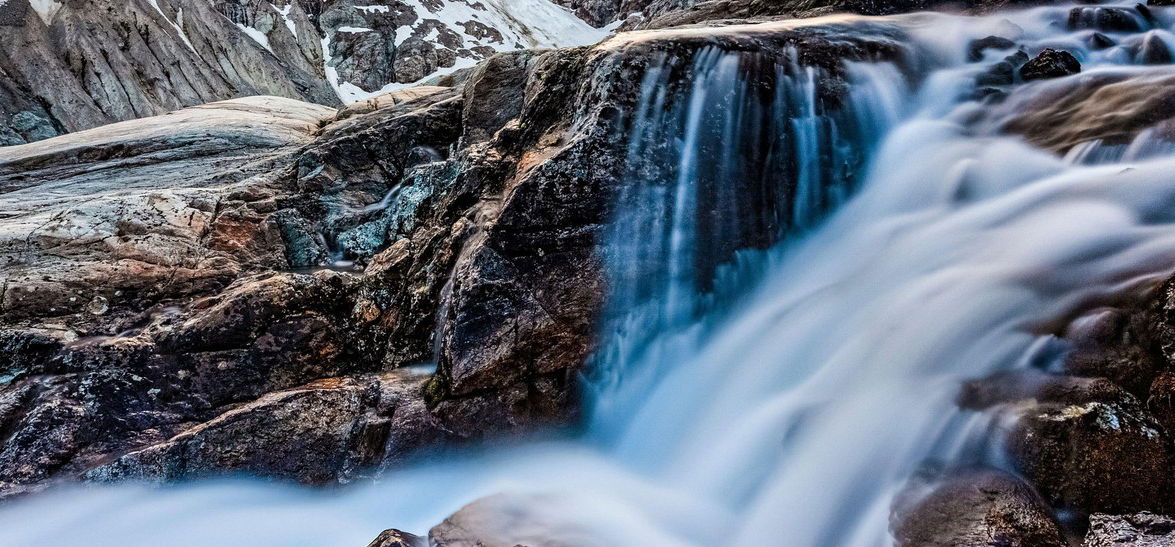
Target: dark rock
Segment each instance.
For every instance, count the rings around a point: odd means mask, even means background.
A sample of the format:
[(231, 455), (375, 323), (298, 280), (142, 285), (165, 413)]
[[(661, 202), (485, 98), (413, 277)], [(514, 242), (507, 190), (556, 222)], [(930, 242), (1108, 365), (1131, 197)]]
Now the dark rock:
[(1145, 18), (1138, 11), (1127, 8), (1111, 7), (1099, 7), (1076, 7), (1071, 10), (1068, 19), (1068, 28), (1072, 30), (1091, 29), (1108, 32), (1139, 32), (1149, 26)]
[(1131, 515), (1116, 515), (1096, 514), (1091, 516), (1089, 529), (1082, 547), (1169, 547), (1175, 544), (1175, 520), (1168, 517), (1145, 512)]
[(968, 57), (970, 61), (980, 61), (983, 57), (983, 53), (988, 49), (1004, 50), (1013, 48), (1015, 44), (1013, 41), (999, 36), (988, 36), (970, 43)]
[(1081, 71), (1081, 66), (1077, 59), (1069, 52), (1047, 48), (1019, 69), (1023, 79), (1027, 81), (1056, 78), (1078, 73)]
[(1175, 62), (1175, 57), (1170, 48), (1166, 43), (1157, 33), (1152, 32), (1147, 34), (1140, 45), (1135, 57), (1138, 62), (1144, 64), (1157, 64), (1166, 65)]
[(1088, 40), (1089, 47), (1098, 50), (1112, 47), (1117, 44), (1111, 37), (1099, 32), (1094, 32)]
[(891, 530), (898, 547), (987, 547), (995, 545), (1010, 547), (1063, 547), (1067, 545), (1061, 530), (1050, 514), (1048, 507), (1030, 487), (1010, 474), (992, 470), (964, 471), (935, 482), (918, 476), (896, 497), (891, 518)]
[[(0, 317), (11, 330), (0, 342), (30, 352), (3, 365), (0, 405), (8, 434), (0, 445), (0, 492), (34, 490), (52, 480), (179, 479), (235, 471), (330, 485), (398, 464), (422, 449), (567, 423), (578, 412), (579, 374), (593, 346), (605, 286), (600, 240), (627, 161), (621, 114), (635, 106), (642, 70), (668, 49), (685, 59), (713, 42), (703, 34), (669, 32), (654, 39), (561, 51), (502, 55), (474, 73), (462, 89), (437, 89), (372, 101), (341, 112), (276, 98), (233, 101), (0, 151), (0, 202), (10, 238), (0, 242), (7, 280)], [(831, 101), (843, 86), (844, 60), (898, 59), (900, 30), (885, 22), (798, 28), (780, 23), (722, 37), (744, 50), (760, 50), (770, 66), (811, 65), (826, 74), (820, 85)], [(37, 197), (38, 188), (53, 181), (80, 188), (71, 199)], [(299, 273), (341, 256), (355, 264), (344, 272)], [(399, 368), (438, 361), (436, 375), (412, 376)], [(731, 250), (760, 243), (749, 239), (731, 242)]]
[(1137, 310), (1112, 309), (1083, 319), (1068, 331), (1067, 336), (1074, 348), (1065, 359), (1065, 369), (1072, 374), (1107, 378), (1139, 397), (1144, 397), (1158, 371), (1166, 366), (1161, 359), (1156, 359), (1155, 336), (1152, 331), (1159, 318), (1144, 307)]
[(1086, 514), (1096, 512), (1127, 512), (1165, 509), (1171, 502), (1171, 457), (1167, 450), (1167, 439), (1153, 418), (1129, 395), (1115, 403), (1091, 402), (1080, 404), (1041, 404), (1024, 408), (1008, 439), (1009, 450), (1024, 476), (1053, 504)]
[(428, 539), (394, 529), (384, 531), (374, 540), (366, 547), (428, 547)]
[(1005, 60), (994, 64), (989, 69), (977, 76), (976, 83), (979, 86), (1007, 86), (1014, 83), (1014, 78), (1015, 68), (1011, 63)]
[(1169, 436), (1175, 434), (1175, 373), (1165, 372), (1155, 378), (1149, 389), (1149, 397), (1147, 401), (1147, 408)]

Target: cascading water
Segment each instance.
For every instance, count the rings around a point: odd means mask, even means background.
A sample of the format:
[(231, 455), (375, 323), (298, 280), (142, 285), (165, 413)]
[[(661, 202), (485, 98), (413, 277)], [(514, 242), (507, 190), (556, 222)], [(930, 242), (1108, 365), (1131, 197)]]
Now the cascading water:
[[(159, 489), (128, 486), (66, 491), (25, 500), (0, 510), (4, 545), (360, 545), (389, 525), (421, 532), (464, 504), (491, 493), (550, 527), (542, 532), (573, 545), (888, 545), (888, 509), (896, 489), (924, 463), (1005, 465), (985, 449), (994, 416), (957, 409), (954, 400), (961, 381), (1002, 370), (1053, 366), (1066, 345), (1038, 327), (1079, 313), (1106, 296), (1149, 287), (1175, 263), (1174, 157), (1159, 134), (1149, 134), (1122, 150), (1073, 152), (1067, 160), (974, 124), (994, 106), (974, 101), (976, 76), (1009, 51), (990, 51), (982, 61), (966, 61), (970, 40), (1009, 32), (1030, 50), (1061, 46), (1081, 53), (1087, 72), (1140, 61), (1140, 35), (1115, 36), (1119, 46), (1086, 50), (1090, 30), (1062, 31), (1069, 8), (1043, 8), (979, 19), (924, 14), (893, 19), (909, 31), (918, 65), (936, 67), (910, 81), (890, 65), (851, 64), (851, 90), (841, 109), (825, 110), (816, 95), (817, 72), (709, 48), (691, 60), (665, 59), (647, 74), (633, 127), (631, 180), (614, 228), (615, 286), (595, 374), (592, 415), (583, 440), (523, 446), (489, 455), (438, 462), (390, 474), (374, 484), (330, 495), (241, 482)], [(745, 74), (768, 70), (777, 83), (770, 97), (746, 86)], [(693, 63), (685, 87), (675, 90), (669, 76), (682, 62)], [(1014, 90), (1008, 101), (1047, 85), (1042, 82)], [(1171, 26), (1164, 13), (1155, 13), (1158, 27)], [(636, 228), (656, 237), (634, 238)], [(1165, 29), (1148, 35), (1168, 39)]]

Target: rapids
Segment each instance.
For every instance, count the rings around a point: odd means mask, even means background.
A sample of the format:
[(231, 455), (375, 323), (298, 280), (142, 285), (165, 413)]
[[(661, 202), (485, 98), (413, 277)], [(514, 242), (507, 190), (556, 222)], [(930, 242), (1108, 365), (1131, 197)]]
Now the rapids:
[[(169, 486), (109, 485), (56, 490), (0, 508), (0, 544), (13, 546), (294, 545), (363, 546), (388, 526), (422, 533), (462, 506), (485, 495), (502, 494), (501, 504), (551, 524), (534, 537), (556, 537), (570, 544), (686, 546), (881, 546), (890, 544), (888, 506), (905, 479), (927, 462), (1007, 466), (998, 451), (999, 416), (957, 409), (954, 400), (961, 381), (1006, 369), (1054, 366), (1067, 348), (1046, 326), (1091, 311), (1108, 296), (1144, 289), (1165, 278), (1175, 261), (1175, 149), (1150, 132), (1121, 147), (1091, 143), (1060, 157), (978, 123), (993, 106), (972, 100), (975, 76), (1010, 51), (988, 51), (980, 62), (967, 60), (970, 41), (994, 34), (1010, 36), (1033, 52), (1056, 46), (1080, 53), (1084, 74), (1118, 70), (1175, 75), (1169, 67), (1133, 68), (1142, 34), (1113, 35), (1120, 45), (1096, 51), (1084, 45), (1092, 31), (1065, 31), (1069, 7), (1051, 7), (979, 17), (921, 14), (890, 18), (909, 33), (909, 67), (852, 63), (848, 106), (834, 114), (819, 107), (814, 69), (777, 66), (776, 97), (752, 102), (740, 68), (744, 55), (707, 48), (692, 59), (664, 58), (661, 67), (689, 62), (690, 82), (671, 93), (667, 67), (649, 69), (632, 125), (630, 190), (622, 197), (609, 248), (614, 287), (588, 383), (590, 410), (581, 435), (419, 464), (340, 491), (320, 492), (242, 479)], [(636, 166), (643, 161), (674, 164), (660, 177)], [(1009, 102), (1052, 84), (1039, 82), (1015, 88)], [(1148, 34), (1175, 46), (1175, 35), (1161, 28)], [(1158, 27), (1172, 28), (1173, 18), (1157, 8)]]

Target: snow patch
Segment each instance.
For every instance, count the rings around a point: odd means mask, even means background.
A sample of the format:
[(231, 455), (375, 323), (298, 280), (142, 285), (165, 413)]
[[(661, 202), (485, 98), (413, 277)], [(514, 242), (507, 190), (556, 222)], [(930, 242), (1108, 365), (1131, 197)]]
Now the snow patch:
[(295, 22), (290, 17), (294, 4), (292, 2), (284, 8), (279, 8), (275, 5), (271, 3), (270, 5), (282, 18), (286, 26), (294, 37), (296, 40), (298, 36)]
[(192, 52), (198, 55), (198, 53), (182, 28), (183, 18), (183, 12), (182, 8), (177, 10), (176, 21), (172, 21), (170, 17), (166, 15), (159, 5), (157, 0), (148, 0), (150, 4), (177, 33), (180, 38)]
[(268, 40), (268, 36), (257, 29), (238, 23), (236, 23), (236, 26), (241, 29), (244, 33), (273, 54), (273, 51)]
[[(579, 18), (570, 10), (546, 0), (398, 0), (417, 15), (416, 23), (396, 28), (393, 45), (399, 47), (414, 35), (429, 43), (434, 43), (440, 38), (442, 25), (460, 38), (455, 65), (429, 74), (420, 81), (408, 84), (391, 83), (375, 91), (367, 91), (349, 82), (342, 81), (329, 56), (330, 35), (323, 39), (325, 70), (328, 80), (343, 102), (349, 104), (389, 92), (414, 86), (424, 81), (474, 66), (484, 57), (481, 53), (470, 53), (476, 49), (488, 48), (498, 52), (532, 48), (572, 47), (596, 43), (611, 35), (620, 23), (605, 29), (594, 28)], [(358, 5), (353, 7), (366, 15), (390, 13), (390, 7), (379, 5)], [(372, 28), (345, 26), (334, 31), (343, 33), (373, 32)], [(482, 26), (495, 30), (497, 35), (484, 36), (477, 29)]]
[(362, 12), (370, 14), (371, 13), (386, 13), (390, 12), (390, 7), (383, 5), (364, 5), (360, 6), (354, 6), (354, 8)]
[(58, 12), (59, 12), (63, 5), (55, 0), (29, 0), (29, 4), (36, 12), (46, 25), (50, 25)]

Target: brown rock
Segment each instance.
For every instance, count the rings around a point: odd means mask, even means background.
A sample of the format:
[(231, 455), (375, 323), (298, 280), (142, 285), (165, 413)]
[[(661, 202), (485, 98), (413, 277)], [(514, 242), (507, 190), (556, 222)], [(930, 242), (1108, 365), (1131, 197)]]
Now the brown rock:
[(1117, 402), (1091, 402), (1080, 404), (1041, 404), (1024, 408), (1008, 440), (1009, 450), (1026, 478), (1053, 504), (1085, 513), (1100, 512), (1122, 512), (1165, 509), (1171, 501), (1171, 457), (1167, 449), (1167, 439), (1152, 417), (1144, 412), (1137, 401), (1128, 395)]
[(1030, 487), (1009, 474), (992, 470), (979, 470), (960, 473), (934, 483), (916, 479), (897, 497), (891, 519), (891, 526), (896, 543), (899, 547), (989, 547), (995, 545), (1010, 547), (1063, 547), (1067, 545), (1061, 530), (1050, 514), (1048, 507)]

